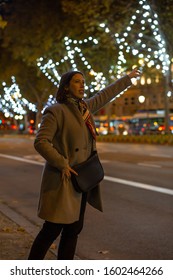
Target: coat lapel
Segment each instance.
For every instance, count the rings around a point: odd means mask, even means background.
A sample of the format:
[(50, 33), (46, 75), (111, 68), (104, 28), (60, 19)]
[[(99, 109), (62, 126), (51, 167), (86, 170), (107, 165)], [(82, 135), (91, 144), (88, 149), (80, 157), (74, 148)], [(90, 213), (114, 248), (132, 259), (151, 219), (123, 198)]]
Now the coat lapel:
[(66, 110), (70, 110), (74, 113), (73, 114), (76, 118), (79, 123), (79, 124), (83, 126), (85, 124), (81, 114), (79, 110), (76, 106), (75, 104), (69, 102), (68, 104), (64, 104), (64, 105), (66, 108)]

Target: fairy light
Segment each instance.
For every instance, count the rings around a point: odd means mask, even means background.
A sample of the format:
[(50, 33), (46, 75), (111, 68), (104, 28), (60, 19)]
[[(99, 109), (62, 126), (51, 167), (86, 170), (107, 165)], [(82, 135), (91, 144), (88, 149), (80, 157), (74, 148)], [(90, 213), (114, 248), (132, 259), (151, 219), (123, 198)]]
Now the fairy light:
[(27, 109), (31, 111), (36, 112), (37, 110), (35, 104), (33, 104), (28, 101), (24, 98), (22, 96), (20, 92), (20, 89), (17, 83), (16, 82), (15, 77), (11, 77), (12, 81), (11, 87), (10, 85), (9, 88), (4, 81), (2, 84), (4, 93), (3, 95), (0, 95), (1, 102), (0, 111), (2, 111), (6, 117), (13, 117), (16, 119), (22, 119), (25, 114), (27, 113)]
[[(121, 34), (115, 33), (113, 37), (118, 50), (118, 58), (115, 66), (111, 65), (109, 71), (111, 79), (119, 78), (126, 70), (126, 65), (127, 61), (126, 56), (129, 53), (136, 57), (141, 70), (145, 67), (154, 67), (158, 70), (161, 70), (164, 75), (166, 74), (169, 68), (170, 58), (166, 51), (166, 45), (159, 28), (158, 15), (152, 12), (151, 8), (147, 1), (148, 0), (138, 0), (139, 7), (132, 16), (128, 24)], [(84, 69), (90, 74), (93, 80), (90, 85), (86, 85), (86, 90), (89, 89), (93, 93), (96, 91), (101, 90), (107, 83), (107, 81), (103, 74), (95, 71), (93, 66), (92, 66), (84, 55), (81, 48), (86, 44), (98, 45), (99, 41), (91, 36), (82, 40), (73, 40), (66, 36), (64, 40), (65, 55), (59, 61), (55, 62), (51, 59), (47, 60), (43, 57), (37, 58), (37, 65), (42, 72), (54, 85), (58, 87), (61, 76), (58, 70), (62, 64), (66, 63), (66, 62), (71, 64), (71, 69), (78, 70), (77, 62), (79, 58), (83, 64)], [(17, 95), (21, 92), (16, 88), (15, 94), (12, 99), (11, 92), (14, 92), (14, 83), (9, 89), (4, 85), (5, 97), (4, 96), (5, 104), (2, 103), (1, 107), (4, 106), (7, 108), (7, 114), (9, 112), (9, 108), (13, 107), (13, 109), (18, 110), (24, 114), (24, 110), (22, 106), (27, 107), (32, 110), (36, 110), (34, 106)], [(128, 43), (128, 39), (131, 38), (131, 34), (136, 24), (139, 28), (137, 38), (135, 44)], [(151, 42), (145, 41), (144, 30), (150, 27), (150, 31), (155, 43), (151, 46)], [(98, 25), (108, 35), (112, 35), (108, 25), (103, 22)], [(51, 104), (55, 102), (55, 99), (50, 95), (47, 104)], [(152, 49), (156, 49), (153, 53)], [(114, 75), (116, 72), (116, 78)], [(122, 92), (119, 96), (124, 93)]]
[(45, 112), (44, 111), (47, 107), (56, 103), (56, 99), (53, 95), (49, 95), (47, 102), (43, 109), (41, 113)]
[[(122, 35), (117, 33), (114, 34), (115, 43), (118, 48), (118, 57), (117, 61), (116, 66), (110, 66), (110, 71), (109, 69), (110, 76), (113, 80), (115, 78), (113, 74), (115, 71), (118, 79), (126, 70), (126, 54), (130, 53), (134, 56), (136, 56), (141, 70), (145, 67), (149, 68), (154, 67), (158, 70), (161, 70), (164, 75), (166, 74), (169, 68), (170, 60), (169, 56), (166, 51), (166, 44), (163, 38), (159, 28), (158, 15), (155, 13), (153, 14), (150, 6), (147, 2), (147, 0), (140, 0), (138, 1), (140, 9), (137, 9), (135, 13), (131, 18), (129, 24), (122, 33)], [(103, 88), (107, 83), (107, 79), (98, 73), (96, 73), (83, 54), (81, 48), (77, 47), (80, 45), (83, 45), (89, 41), (95, 44), (99, 44), (98, 40), (94, 39), (90, 35), (90, 37), (83, 40), (73, 40), (67, 37), (64, 38), (64, 45), (66, 49), (66, 54), (64, 58), (58, 63), (55, 65), (58, 66), (65, 61), (70, 61), (73, 69), (77, 71), (77, 65), (75, 62), (75, 57), (77, 53), (83, 64), (85, 68), (86, 66), (89, 73), (94, 79), (89, 86), (86, 86), (87, 89), (90, 88), (90, 92), (94, 92)], [(138, 45), (128, 43), (128, 38), (130, 38), (130, 34), (135, 26), (135, 24), (139, 24), (139, 17), (140, 19), (140, 27), (136, 41)], [(144, 32), (149, 27), (155, 42), (154, 46), (151, 47), (145, 39)], [(51, 68), (53, 72), (56, 71), (54, 76), (58, 80), (51, 79), (57, 87), (60, 77), (56, 69), (52, 66)], [(106, 23), (100, 23), (99, 26), (106, 34), (110, 34), (110, 30)], [(41, 69), (46, 70), (50, 69), (46, 63)], [(123, 92), (117, 96), (117, 97), (124, 93)], [(153, 53), (152, 49), (156, 49)], [(39, 62), (38, 66), (41, 66)], [(137, 85), (137, 82), (133, 83)]]
[[(132, 52), (130, 53), (135, 56), (141, 57), (139, 50), (140, 49), (143, 49), (143, 53), (145, 50), (144, 61), (142, 67), (146, 66), (149, 67), (156, 67), (156, 69), (161, 69), (162, 73), (166, 74), (169, 68), (170, 60), (169, 56), (166, 51), (166, 46), (165, 42), (162, 37), (159, 27), (158, 16), (156, 13), (152, 14), (152, 11), (146, 0), (137, 1), (141, 7), (140, 9), (136, 10), (136, 13), (132, 16), (128, 26), (126, 27), (126, 31), (121, 34), (115, 33), (114, 37), (115, 39), (115, 44), (119, 46), (118, 59), (117, 64), (123, 66), (126, 62), (126, 60), (122, 61), (122, 50), (124, 53), (124, 58), (126, 53)], [(153, 47), (159, 50), (154, 52), (154, 56), (152, 59), (151, 50), (151, 46), (147, 47), (147, 42), (143, 41), (145, 40), (143, 32), (147, 27), (148, 23), (153, 37), (155, 41), (155, 46)], [(137, 43), (139, 48), (135, 48), (135, 44), (131, 45), (127, 44), (127, 40), (134, 25), (139, 23), (139, 15), (141, 19), (140, 22), (140, 29), (138, 33)], [(123, 68), (117, 67), (117, 78), (123, 73)], [(107, 28), (106, 24), (101, 24), (100, 27), (104, 29), (105, 33)], [(162, 65), (158, 68), (158, 64)]]
[(105, 76), (104, 78), (103, 73), (98, 72), (98, 73), (93, 70), (93, 68), (88, 61), (84, 55), (81, 48), (78, 46), (81, 44), (83, 45), (88, 43), (89, 41), (96, 45), (98, 44), (98, 40), (97, 40), (90, 36), (89, 38), (83, 40), (77, 41), (78, 40), (73, 40), (70, 38), (66, 36), (64, 39), (64, 44), (66, 52), (64, 57), (60, 60), (60, 62), (53, 63), (53, 62), (54, 61), (50, 60), (48, 62), (43, 65), (43, 58), (39, 59), (38, 60), (37, 65), (40, 69), (46, 76), (54, 74), (53, 75), (52, 80), (54, 84), (54, 85), (58, 86), (59, 85), (60, 77), (59, 73), (57, 71), (57, 66), (59, 66), (65, 62), (66, 61), (70, 62), (71, 66), (73, 70), (78, 70), (76, 61), (76, 57), (80, 59), (86, 69), (90, 74), (92, 70), (94, 74), (92, 75), (94, 80), (95, 81), (92, 81), (90, 85), (86, 85), (86, 90), (90, 88), (90, 92), (94, 92), (103, 88), (107, 82)]

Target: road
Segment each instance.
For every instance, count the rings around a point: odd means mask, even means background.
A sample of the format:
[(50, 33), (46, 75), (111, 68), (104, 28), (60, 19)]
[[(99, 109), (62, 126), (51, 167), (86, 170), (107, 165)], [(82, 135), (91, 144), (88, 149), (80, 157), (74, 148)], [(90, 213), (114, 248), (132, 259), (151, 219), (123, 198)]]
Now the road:
[[(173, 228), (173, 150), (171, 146), (164, 146), (154, 145), (97, 143), (98, 151), (105, 170), (105, 178), (101, 185), (104, 210), (103, 214), (88, 205), (86, 213), (84, 229), (80, 235), (76, 254), (82, 259), (91, 259), (100, 260), (109, 259), (116, 260), (153, 259), (160, 260), (158, 259), (173, 260), (173, 237), (172, 239)], [(1, 202), (5, 203), (11, 208), (33, 223), (40, 226), (43, 222), (36, 215), (40, 181), (44, 161), (36, 152), (33, 147), (33, 138), (13, 138), (8, 137), (0, 137), (0, 182), (1, 186), (0, 191)]]

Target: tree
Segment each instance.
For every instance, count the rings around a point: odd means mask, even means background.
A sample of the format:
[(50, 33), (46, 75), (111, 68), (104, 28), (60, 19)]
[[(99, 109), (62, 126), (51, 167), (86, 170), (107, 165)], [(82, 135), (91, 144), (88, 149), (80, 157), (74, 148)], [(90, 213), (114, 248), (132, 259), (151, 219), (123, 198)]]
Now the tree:
[(173, 39), (173, 35), (171, 27), (173, 23), (173, 0), (164, 0), (166, 1), (160, 0), (148, 0), (148, 1), (153, 9), (153, 11), (157, 12), (159, 16), (160, 30), (161, 28), (164, 38), (165, 38), (168, 50), (168, 54), (169, 52), (171, 59), (173, 56), (173, 45), (172, 43)]
[[(4, 29), (0, 29), (0, 44), (1, 56), (0, 79), (1, 81), (10, 79), (11, 75), (15, 75), (16, 79), (24, 94), (29, 100), (37, 102), (41, 98), (43, 104), (50, 93), (56, 89), (48, 79), (44, 77), (37, 66), (37, 59), (43, 57), (44, 61), (48, 61), (50, 58), (55, 62), (61, 61), (67, 51), (64, 45), (64, 38), (67, 36), (73, 40), (83, 41), (81, 47), (84, 56), (86, 56), (89, 64), (93, 65), (96, 72), (102, 72), (108, 82), (119, 71), (116, 64), (119, 57), (119, 46), (116, 42), (114, 33), (118, 33), (122, 38), (124, 29), (128, 24), (132, 16), (136, 10), (141, 8), (139, 3), (144, 1), (108, 0), (88, 0), (90, 1), (78, 0), (43, 0), (30, 0), (26, 1), (18, 0), (4, 0), (2, 19), (7, 23)], [(152, 5), (153, 9), (157, 8), (159, 15), (162, 15), (161, 20), (162, 27), (166, 40), (171, 42), (172, 37), (171, 29), (167, 27), (173, 22), (171, 14), (166, 18), (168, 11), (167, 6), (160, 0), (159, 1), (160, 9), (155, 1), (149, 0)], [(130, 53), (126, 55), (126, 61), (124, 64), (124, 71), (130, 69), (132, 65), (136, 63), (137, 58)], [(139, 31), (138, 26), (136, 24), (134, 32), (128, 33), (129, 44), (137, 47), (136, 40)], [(60, 74), (68, 70), (72, 65), (68, 62), (58, 65), (57, 69)], [(93, 44), (92, 39), (84, 44), (84, 38), (97, 38), (98, 44)], [(152, 34), (145, 30), (145, 36), (147, 42), (152, 39)], [(76, 57), (79, 67), (83, 67), (80, 58)], [(105, 24), (109, 30), (102, 29), (101, 23)], [(172, 54), (171, 44), (168, 44), (169, 53)], [(166, 0), (166, 4), (171, 4), (172, 0)], [(155, 75), (154, 68), (149, 72)], [(111, 75), (107, 70), (111, 68), (112, 70)], [(165, 21), (167, 28), (164, 28)], [(152, 42), (151, 47), (153, 48)]]
[[(35, 64), (37, 58), (44, 56), (57, 60), (61, 57), (64, 50), (62, 39), (67, 36), (78, 39), (83, 39), (89, 36), (89, 35), (97, 37), (101, 40), (100, 48), (91, 48), (90, 44), (86, 51), (90, 57), (98, 57), (98, 51), (100, 52), (100, 57), (104, 59), (103, 53), (107, 53), (107, 58), (99, 63), (101, 66), (106, 64), (104, 62), (110, 60), (111, 54), (116, 48), (110, 41), (110, 40), (99, 27), (99, 23), (103, 21), (105, 18), (109, 17), (109, 21), (113, 23), (112, 27), (115, 28), (115, 23), (117, 32), (121, 29), (122, 24), (120, 20), (121, 19), (125, 20), (130, 13), (130, 9), (128, 9), (126, 1), (98, 1), (94, 0), (86, 1), (72, 1), (64, 0), (58, 1), (54, 0), (50, 1), (46, 0), (36, 0), (38, 1), (31, 0), (24, 2), (21, 0), (11, 0), (6, 6), (6, 14), (5, 18), (8, 23), (4, 31), (2, 47), (9, 49), (13, 57), (22, 60), (27, 64)], [(128, 8), (134, 7), (134, 4), (128, 3)], [(97, 55), (92, 56), (93, 50)]]
[(13, 57), (11, 57), (11, 53), (4, 51), (1, 62), (7, 62), (7, 60), (10, 60), (11, 64), (4, 68), (2, 69), (1, 67), (1, 75), (2, 81), (6, 81), (6, 82), (9, 86), (11, 83), (11, 76), (15, 76), (17, 84), (19, 85), (21, 91), (23, 96), (32, 103), (36, 104), (37, 108), (36, 125), (37, 128), (39, 121), (40, 123), (41, 116), (41, 112), (45, 103), (46, 103), (47, 99), (50, 94), (55, 94), (56, 88), (53, 83), (52, 83), (47, 79), (45, 75), (39, 71), (38, 67), (30, 65), (26, 65), (26, 63), (18, 59), (13, 59)]
[[(0, 47), (1, 51), (0, 55), (1, 57), (0, 80), (9, 83), (12, 75), (16, 77), (16, 80), (25, 97), (37, 104), (38, 112), (38, 118), (40, 117), (44, 102), (46, 102), (49, 94), (55, 91), (55, 86), (42, 74), (37, 66), (37, 62), (36, 59), (43, 54), (51, 52), (52, 45), (59, 41), (63, 33), (62, 28), (63, 23), (60, 19), (56, 20), (56, 12), (59, 11), (59, 1), (52, 1), (52, 6), (48, 8), (48, 1), (27, 1), (24, 6), (22, 1), (18, 0), (16, 1), (8, 1), (4, 7), (3, 5), (3, 16), (8, 23), (5, 28), (1, 33)], [(54, 28), (50, 27), (54, 25)], [(59, 52), (60, 48), (58, 48)]]

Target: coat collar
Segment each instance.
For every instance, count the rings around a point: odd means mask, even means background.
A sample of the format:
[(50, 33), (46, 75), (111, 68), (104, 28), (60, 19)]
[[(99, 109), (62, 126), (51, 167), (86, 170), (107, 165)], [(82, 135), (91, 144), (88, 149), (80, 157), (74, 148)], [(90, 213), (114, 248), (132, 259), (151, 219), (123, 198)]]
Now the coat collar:
[(76, 105), (76, 104), (70, 102), (66, 102), (65, 104), (64, 102), (65, 107), (72, 111), (74, 115), (75, 117), (76, 115), (76, 118), (81, 125), (84, 125), (85, 123), (82, 117), (81, 113)]

